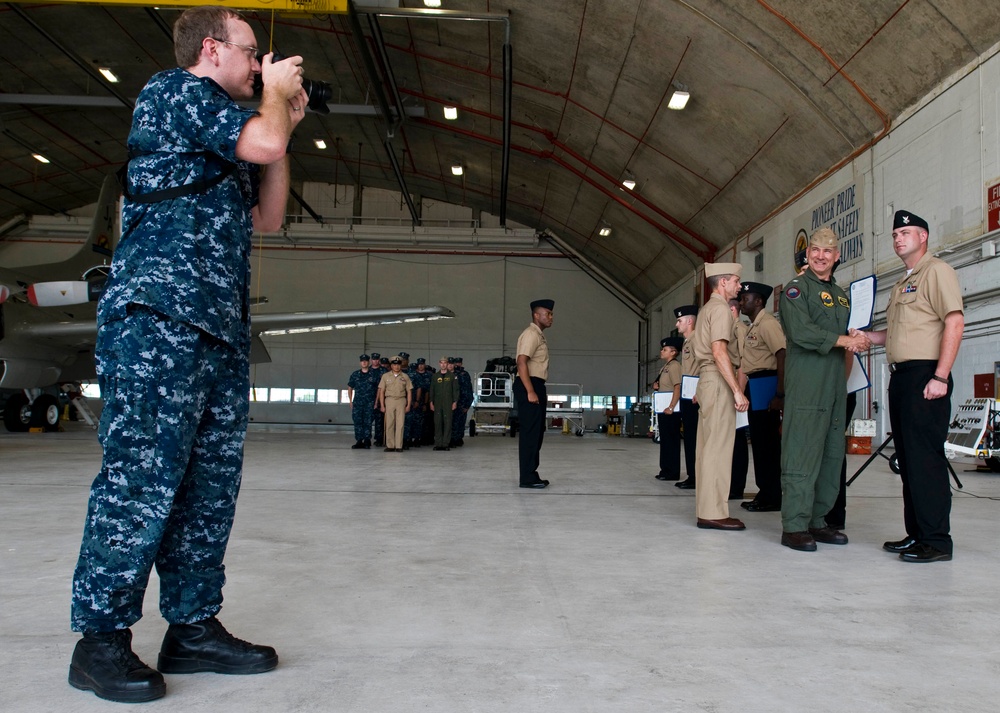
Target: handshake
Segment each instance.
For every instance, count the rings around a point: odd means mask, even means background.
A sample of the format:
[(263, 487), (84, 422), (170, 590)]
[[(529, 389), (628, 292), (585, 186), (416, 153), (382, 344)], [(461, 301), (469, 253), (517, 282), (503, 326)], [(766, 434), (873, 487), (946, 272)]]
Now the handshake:
[(851, 327), (848, 334), (840, 338), (843, 340), (842, 346), (849, 351), (855, 353), (860, 353), (869, 350), (873, 344), (870, 336), (866, 333)]

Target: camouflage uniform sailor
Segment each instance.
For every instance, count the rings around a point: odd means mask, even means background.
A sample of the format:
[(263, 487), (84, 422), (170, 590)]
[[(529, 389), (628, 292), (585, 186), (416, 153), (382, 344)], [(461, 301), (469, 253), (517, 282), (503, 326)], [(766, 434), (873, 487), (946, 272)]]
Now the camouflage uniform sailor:
[(68, 682), (110, 700), (137, 702), (164, 696), (163, 678), (131, 653), (129, 627), (142, 616), (145, 588), (153, 565), (159, 574), (160, 612), (169, 623), (157, 668), (166, 673), (202, 672), (257, 673), (277, 666), (275, 649), (235, 641), (215, 618), (223, 600), (224, 560), (240, 485), (249, 393), (249, 255), (252, 230), (277, 230), (283, 219), (288, 190), (287, 141), (308, 99), (302, 91), (298, 56), (272, 66), (270, 56), (263, 58), (264, 92), (258, 111), (241, 108), (233, 99), (251, 99), (253, 76), (263, 70), (248, 48), (255, 40), (252, 29), (238, 14), (223, 8), (198, 7), (186, 10), (175, 25), (175, 50), (180, 68), (154, 74), (138, 97), (128, 140), (129, 153), (122, 235), (98, 310), (97, 368), (105, 406), (101, 418), (102, 468), (93, 483), (72, 590), (71, 627), (84, 633), (73, 654)]
[(373, 414), (380, 376), (370, 366), (370, 357), (366, 353), (359, 356), (361, 368), (352, 372), (348, 382), (348, 391), (351, 402), (351, 412), (356, 440), (351, 449), (365, 449), (370, 448), (371, 442)]
[(413, 416), (413, 426), (411, 434), (411, 445), (418, 447), (423, 444), (424, 423), (427, 416), (428, 400), (428, 394), (430, 383), (430, 373), (426, 367), (426, 360), (422, 357), (417, 359), (413, 370), (410, 375), (414, 390), (414, 400), (411, 412)]
[(452, 445), (460, 447), (464, 445), (464, 437), (468, 414), (474, 399), (474, 391), (471, 376), (464, 368), (463, 357), (455, 357), (455, 373), (459, 386), (459, 396), (454, 415), (452, 429)]
[[(373, 414), (373, 422), (372, 429), (373, 439), (376, 446), (380, 447), (384, 445), (384, 414), (376, 407)], [(376, 383), (381, 379), (381, 375), (389, 371), (388, 358), (383, 357), (377, 352), (371, 352), (371, 367), (377, 379)]]

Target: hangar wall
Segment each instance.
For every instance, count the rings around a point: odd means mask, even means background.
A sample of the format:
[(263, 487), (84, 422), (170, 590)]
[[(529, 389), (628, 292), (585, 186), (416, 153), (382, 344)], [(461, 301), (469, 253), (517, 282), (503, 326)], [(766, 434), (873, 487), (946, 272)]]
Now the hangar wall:
[[(720, 254), (719, 260), (737, 260), (744, 266), (743, 278), (777, 286), (785, 283), (794, 275), (792, 263), (798, 231), (804, 227), (811, 232), (814, 215), (823, 226), (831, 216), (821, 209), (834, 200), (833, 220), (849, 231), (851, 213), (857, 210), (857, 241), (849, 247), (855, 260), (839, 267), (835, 277), (842, 286), (871, 273), (878, 276), (875, 328), (883, 328), (889, 290), (904, 270), (890, 243), (894, 210), (905, 208), (925, 218), (930, 225), (929, 250), (955, 267), (964, 293), (966, 330), (953, 374), (955, 382), (953, 406), (973, 396), (973, 374), (995, 373), (1000, 357), (1000, 258), (989, 256), (1000, 252), (1000, 231), (987, 229), (986, 187), (1000, 183), (1000, 61), (995, 48), (922, 99), (907, 114), (896, 119), (891, 134)], [(875, 349), (863, 361), (873, 383), (854, 416), (875, 418), (881, 439), (888, 430), (886, 389), (889, 380), (883, 350)], [(651, 308), (667, 316), (673, 307), (690, 302), (692, 284), (700, 284), (700, 276), (693, 276), (655, 299)], [(836, 204), (844, 190), (854, 187), (853, 203), (842, 213)], [(762, 271), (754, 270), (758, 252), (762, 257)], [(646, 357), (656, 359), (652, 343)]]
[[(453, 310), (457, 318), (432, 322), (264, 338), (274, 362), (254, 366), (251, 379), (260, 387), (344, 389), (360, 354), (378, 350), (385, 357), (405, 350), (413, 359), (422, 356), (435, 365), (441, 355), (463, 356), (467, 370), (481, 371), (489, 358), (514, 355), (518, 335), (530, 321), (529, 302), (545, 296), (556, 300), (554, 327), (546, 333), (552, 357), (550, 382), (580, 384), (587, 395), (635, 395), (639, 318), (568, 259), (554, 254), (504, 256), (498, 251), (440, 251), (437, 255), (386, 249), (355, 250), (267, 246), (253, 252), (254, 294), (268, 296), (265, 312), (441, 305)], [(349, 408), (342, 404), (253, 403), (250, 417), (258, 422), (350, 423)], [(351, 216), (353, 189), (308, 183), (302, 194), (313, 209), (325, 216)], [(396, 192), (365, 188), (361, 217), (409, 223), (409, 217)], [(473, 212), (461, 206), (422, 201), (421, 208), (424, 221), (469, 223)], [(600, 409), (587, 419), (590, 427), (604, 420)], [(476, 216), (481, 225), (489, 225), (492, 216)]]

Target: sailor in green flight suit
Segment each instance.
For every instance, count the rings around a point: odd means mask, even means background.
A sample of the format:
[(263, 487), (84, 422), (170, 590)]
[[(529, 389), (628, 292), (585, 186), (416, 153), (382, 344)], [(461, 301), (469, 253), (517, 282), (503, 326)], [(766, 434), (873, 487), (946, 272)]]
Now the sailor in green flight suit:
[(839, 474), (845, 451), (846, 363), (850, 351), (859, 351), (868, 347), (865, 336), (847, 336), (850, 305), (847, 295), (831, 276), (839, 256), (838, 239), (832, 230), (823, 227), (812, 235), (807, 250), (808, 267), (801, 276), (790, 281), (781, 296), (779, 317), (787, 339), (785, 378), (785, 404), (782, 439), (781, 465), (783, 545), (801, 551), (816, 551), (816, 541), (831, 544), (848, 544), (846, 535), (826, 526), (824, 517), (835, 501), (839, 490)]

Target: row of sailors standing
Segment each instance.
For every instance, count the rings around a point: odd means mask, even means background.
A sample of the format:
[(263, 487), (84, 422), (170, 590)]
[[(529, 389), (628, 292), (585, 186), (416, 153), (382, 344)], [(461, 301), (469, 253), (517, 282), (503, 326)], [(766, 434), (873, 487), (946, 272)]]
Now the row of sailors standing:
[(369, 449), (371, 445), (384, 446), (385, 452), (397, 452), (434, 443), (434, 450), (447, 450), (464, 445), (464, 431), (468, 413), (473, 401), (472, 376), (465, 370), (463, 357), (440, 357), (438, 371), (427, 364), (425, 358), (418, 358), (411, 365), (409, 353), (403, 352), (390, 358), (374, 353), (359, 355), (360, 368), (352, 373), (348, 381), (348, 394), (350, 401), (356, 441), (351, 449)]

